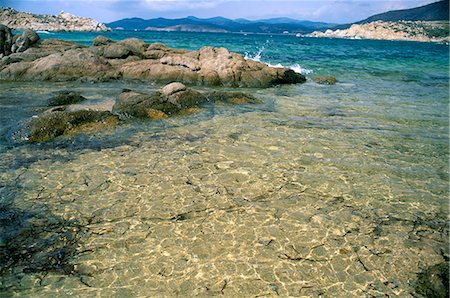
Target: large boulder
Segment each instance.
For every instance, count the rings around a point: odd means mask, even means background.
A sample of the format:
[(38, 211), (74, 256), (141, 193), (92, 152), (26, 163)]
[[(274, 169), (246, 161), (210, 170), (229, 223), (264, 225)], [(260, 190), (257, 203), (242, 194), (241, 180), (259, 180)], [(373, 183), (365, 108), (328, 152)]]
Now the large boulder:
[(27, 29), (15, 40), (13, 45), (12, 46), (11, 51), (14, 53), (20, 53), (25, 51), (29, 48), (37, 43), (40, 39), (39, 35), (35, 32), (33, 30)]
[(95, 46), (100, 46), (107, 45), (113, 43), (114, 43), (114, 41), (106, 37), (99, 35), (93, 40), (92, 45)]
[(162, 82), (181, 81), (184, 83), (200, 85), (242, 87), (269, 87), (276, 84), (295, 83), (304, 82), (305, 78), (303, 75), (296, 73), (292, 70), (283, 68), (273, 68), (259, 62), (244, 59), (241, 54), (231, 53), (226, 48), (221, 48), (205, 47), (197, 51), (189, 52), (173, 52), (160, 44), (151, 45), (143, 55), (150, 59), (126, 63), (121, 66), (121, 71), (124, 78), (131, 79), (145, 79), (157, 82)]
[(113, 43), (106, 46), (103, 51), (103, 55), (105, 58), (116, 59), (122, 59), (127, 57), (132, 53), (130, 49), (124, 45), (117, 43)]
[(124, 90), (119, 96), (113, 108), (113, 112), (126, 117), (130, 116), (140, 118), (165, 118), (169, 115), (177, 113), (179, 110), (176, 105), (171, 103), (162, 101), (161, 97), (159, 93), (147, 94), (136, 92), (129, 90)]
[[(54, 53), (36, 60), (32, 61), (27, 69), (21, 71), (19, 75), (24, 79), (31, 80), (68, 81), (76, 80), (82, 78), (86, 78), (97, 81), (103, 81), (117, 78), (118, 75), (110, 63), (104, 58), (93, 53), (87, 48), (81, 48), (79, 49), (70, 49), (66, 51)], [(0, 73), (0, 79), (12, 74), (6, 73), (4, 68)]]
[(99, 130), (114, 126), (118, 123), (118, 117), (107, 111), (94, 111), (88, 110), (68, 111), (57, 109), (55, 110), (51, 110), (31, 119), (31, 120), (27, 125), (26, 131), (27, 130), (25, 139), (30, 142), (43, 142), (62, 135), (88, 130), (93, 131)]
[(11, 53), (11, 49), (13, 42), (13, 35), (10, 28), (4, 25), (0, 24), (0, 58), (8, 55)]
[(113, 112), (125, 116), (129, 116), (141, 118), (146, 118), (159, 119), (182, 113), (200, 107), (204, 104), (210, 102), (225, 102), (235, 104), (250, 104), (261, 103), (261, 101), (253, 96), (242, 92), (217, 91), (202, 93), (192, 89), (188, 88), (183, 84), (178, 82), (174, 82), (165, 86), (160, 90), (151, 94), (146, 94), (129, 90), (124, 90), (119, 96), (113, 108)]
[(134, 38), (114, 42), (103, 37), (98, 37), (93, 41), (94, 46), (86, 47), (68, 42), (46, 40), (38, 44), (35, 48), (31, 48), (14, 58), (0, 62), (0, 79), (13, 80), (43, 80), (62, 81), (83, 79), (84, 80), (108, 80), (119, 79), (148, 81), (158, 83), (167, 83), (178, 81), (185, 84), (215, 86), (244, 87), (268, 87), (279, 84), (298, 83), (306, 81), (304, 76), (289, 69), (283, 68), (274, 68), (260, 62), (244, 59), (242, 55), (230, 52), (224, 48), (205, 47), (197, 51), (189, 52), (185, 50), (173, 49), (159, 43), (149, 44)]
[(198, 106), (208, 101), (208, 100), (202, 93), (188, 88), (184, 85), (180, 83), (171, 83), (160, 90), (151, 94), (145, 94), (128, 90), (124, 90), (119, 96), (112, 110), (117, 113), (140, 118), (164, 118), (168, 116), (176, 114), (184, 110)]

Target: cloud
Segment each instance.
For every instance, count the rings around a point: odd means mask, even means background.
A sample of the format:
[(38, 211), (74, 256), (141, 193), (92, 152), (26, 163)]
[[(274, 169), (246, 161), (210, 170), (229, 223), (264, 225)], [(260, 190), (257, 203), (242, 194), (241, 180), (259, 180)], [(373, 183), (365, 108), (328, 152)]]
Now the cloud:
[(108, 22), (129, 17), (153, 18), (158, 17), (177, 18), (192, 15), (199, 17), (207, 17), (222, 16), (230, 18), (247, 18), (252, 19), (276, 17), (289, 17), (299, 19), (307, 19), (315, 21), (324, 21), (342, 23), (357, 21), (372, 15), (390, 10), (410, 8), (434, 2), (433, 0), (322, 0), (315, 1), (311, 0), (191, 0), (19, 0), (0, 0), (1, 6), (12, 7), (22, 11), (28, 11), (36, 13), (56, 14), (63, 10), (81, 16), (91, 17), (103, 22)]

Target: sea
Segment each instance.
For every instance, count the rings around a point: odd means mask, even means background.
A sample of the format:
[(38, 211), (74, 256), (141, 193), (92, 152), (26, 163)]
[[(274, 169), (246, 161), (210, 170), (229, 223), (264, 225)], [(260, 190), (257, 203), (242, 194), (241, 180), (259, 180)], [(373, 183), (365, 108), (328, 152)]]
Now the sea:
[[(224, 47), (245, 57), (277, 67), (287, 67), (304, 74), (308, 80), (302, 84), (276, 86), (265, 89), (238, 89), (260, 99), (262, 104), (242, 105), (213, 104), (202, 107), (197, 113), (155, 121), (128, 119), (114, 129), (64, 136), (42, 143), (29, 143), (16, 137), (21, 125), (44, 110), (48, 99), (60, 90), (76, 90), (87, 98), (85, 105), (92, 108), (113, 103), (123, 88), (151, 93), (162, 87), (145, 82), (0, 82), (0, 297), (274, 297), (419, 297), (431, 285), (439, 288), (441, 281), (430, 282), (429, 275), (449, 263), (449, 47), (441, 44), (397, 41), (312, 38), (283, 35), (114, 31), (100, 34), (116, 40), (135, 37), (150, 43), (161, 42), (176, 48), (196, 50), (204, 46)], [(89, 45), (99, 33), (40, 33), (41, 39), (57, 38)], [(336, 85), (321, 85), (314, 82), (315, 76), (335, 76)], [(202, 92), (210, 88), (193, 86)]]

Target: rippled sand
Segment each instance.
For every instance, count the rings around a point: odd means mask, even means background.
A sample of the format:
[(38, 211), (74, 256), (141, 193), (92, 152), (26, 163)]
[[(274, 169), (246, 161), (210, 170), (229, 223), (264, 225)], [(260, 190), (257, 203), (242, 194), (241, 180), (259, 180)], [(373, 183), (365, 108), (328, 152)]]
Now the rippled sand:
[[(243, 107), (225, 106), (208, 107), (198, 115), (164, 120), (158, 124), (127, 122), (115, 132), (105, 132), (87, 137), (87, 144), (97, 138), (114, 139), (114, 133), (121, 134), (123, 141), (93, 149), (64, 146), (19, 146), (2, 153), (2, 165), (10, 168), (0, 174), (5, 199), (11, 200), (14, 208), (43, 214), (43, 218), (33, 215), (37, 225), (52, 218), (70, 224), (52, 231), (60, 236), (56, 242), (66, 249), (73, 248), (68, 258), (53, 256), (53, 260), (70, 264), (69, 270), (21, 273), (22, 266), (12, 266), (0, 279), (0, 285), (13, 297), (37, 296), (42, 297), (92, 296), (119, 297), (205, 296), (224, 295), (230, 297), (277, 296), (376, 297), (413, 295), (418, 272), (443, 261), (448, 254), (448, 145), (445, 138), (431, 138), (417, 117), (396, 117), (395, 108), (379, 105), (375, 107), (359, 98), (346, 95), (348, 86), (330, 87), (334, 102), (326, 98), (328, 91), (309, 83), (304, 86), (289, 86), (257, 92), (264, 105)], [(323, 102), (301, 95), (309, 88), (325, 93)], [(435, 130), (445, 130), (439, 121)], [(45, 235), (52, 236), (51, 225)], [(70, 144), (71, 136), (61, 141)], [(32, 158), (42, 153), (43, 158)]]

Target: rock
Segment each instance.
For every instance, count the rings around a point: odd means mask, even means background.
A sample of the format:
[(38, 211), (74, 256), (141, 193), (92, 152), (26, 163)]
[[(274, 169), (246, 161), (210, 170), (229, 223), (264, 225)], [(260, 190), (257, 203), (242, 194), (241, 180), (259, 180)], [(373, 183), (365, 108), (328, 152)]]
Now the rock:
[(162, 102), (168, 102), (176, 106), (179, 110), (186, 109), (196, 107), (208, 101), (208, 99), (201, 93), (197, 91), (190, 89), (185, 90), (176, 92), (168, 96), (162, 96)]
[(29, 48), (30, 47), (36, 44), (40, 39), (39, 35), (35, 32), (33, 30), (27, 29), (15, 40), (11, 50), (14, 53), (18, 53), (23, 52)]
[(449, 264), (447, 260), (445, 262), (432, 266), (428, 268), (422, 272), (418, 274), (418, 278), (416, 283), (416, 287), (415, 289), (417, 293), (426, 297), (449, 297)]
[(118, 117), (106, 111), (101, 111), (82, 110), (73, 112), (63, 111), (48, 111), (32, 119), (27, 126), (28, 142), (42, 142), (66, 134), (89, 130), (90, 131), (96, 131), (114, 126), (118, 123)]
[(111, 43), (99, 37), (95, 43), (101, 45), (89, 47), (61, 41), (42, 41), (31, 54), (25, 51), (25, 55), (0, 63), (0, 80), (30, 80), (34, 81), (45, 80), (57, 81), (82, 80), (103, 81), (119, 79), (148, 81), (158, 83), (167, 83), (178, 81), (186, 84), (216, 86), (245, 87), (268, 87), (279, 84), (301, 83), (305, 81), (305, 77), (289, 69), (270, 67), (262, 63), (245, 59), (239, 54), (230, 52), (224, 48), (205, 47), (197, 51), (188, 52), (184, 50), (173, 49), (158, 43), (148, 45), (143, 41), (133, 38)]
[(152, 115), (159, 113), (159, 118), (165, 118), (162, 114), (155, 111), (159, 111), (167, 115), (174, 114), (178, 112), (179, 109), (174, 105), (168, 102), (162, 102), (160, 93), (146, 94), (136, 92), (128, 90), (126, 90), (120, 94), (113, 108), (113, 112), (117, 113), (122, 115), (129, 116), (140, 118), (147, 118)]
[(110, 44), (105, 47), (104, 49), (103, 56), (106, 58), (118, 59), (122, 59), (127, 57), (132, 53), (130, 49), (124, 45), (117, 43), (113, 43), (115, 44)]
[(319, 84), (332, 85), (336, 84), (337, 80), (335, 77), (331, 76), (317, 76), (312, 78), (314, 82), (318, 83)]
[(361, 24), (352, 24), (350, 28), (346, 29), (338, 29), (334, 31), (329, 29), (324, 32), (316, 31), (309, 34), (306, 36), (313, 37), (325, 37), (338, 38), (361, 39), (397, 40), (404, 40), (424, 42), (444, 42), (449, 40), (448, 21), (441, 20), (443, 21), (401, 21), (391, 22), (377, 21)]
[(189, 114), (194, 111), (198, 111), (198, 107), (208, 102), (226, 102), (238, 104), (258, 103), (262, 102), (251, 95), (240, 92), (234, 92), (218, 91), (203, 93), (197, 91), (186, 87), (185, 85), (178, 82), (174, 82), (165, 86), (159, 91), (149, 94), (145, 94), (128, 90), (124, 90), (119, 96), (112, 110), (119, 114), (142, 118), (162, 119), (172, 115), (181, 114)]
[(48, 100), (48, 106), (58, 106), (74, 104), (78, 103), (82, 101), (86, 100), (86, 98), (82, 96), (77, 92), (73, 91), (60, 91), (54, 96)]
[(169, 96), (177, 92), (184, 91), (186, 90), (186, 86), (184, 84), (177, 82), (173, 82), (175, 83), (171, 83), (165, 86), (161, 89), (161, 93), (165, 95), (165, 96)]
[(18, 30), (30, 29), (34, 30), (51, 31), (93, 31), (98, 32), (111, 30), (107, 26), (89, 18), (78, 17), (66, 12), (62, 12), (58, 15), (43, 15), (20, 12), (10, 8), (0, 8), (0, 19), (3, 24), (8, 25), (11, 29)]
[(93, 40), (92, 45), (94, 46), (98, 46), (107, 45), (113, 43), (114, 43), (114, 41), (110, 39), (100, 35)]
[[(118, 75), (111, 64), (104, 58), (99, 56), (92, 52), (87, 48), (80, 48), (76, 49), (71, 49), (61, 52), (57, 52), (35, 60), (30, 63), (26, 69), (19, 69), (20, 74), (16, 74), (27, 80), (69, 81), (84, 78), (95, 81), (103, 81), (116, 78)], [(0, 71), (0, 79), (4, 79), (5, 75), (10, 77), (11, 73), (5, 73), (5, 69)], [(22, 62), (14, 64), (22, 64)]]
[(212, 92), (205, 93), (205, 95), (209, 101), (216, 102), (226, 102), (236, 104), (252, 104), (261, 103), (261, 101), (255, 97), (251, 95), (241, 92), (234, 92), (218, 91), (214, 91)]
[(0, 55), (1, 57), (9, 55), (11, 53), (11, 49), (13, 42), (13, 35), (10, 28), (4, 25), (0, 24)]
[(145, 56), (144, 55), (144, 53), (147, 49), (149, 45), (143, 41), (136, 38), (129, 38), (119, 42), (119, 44), (124, 46), (129, 49), (132, 54), (141, 57)]

